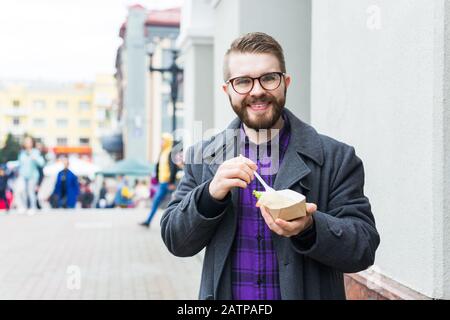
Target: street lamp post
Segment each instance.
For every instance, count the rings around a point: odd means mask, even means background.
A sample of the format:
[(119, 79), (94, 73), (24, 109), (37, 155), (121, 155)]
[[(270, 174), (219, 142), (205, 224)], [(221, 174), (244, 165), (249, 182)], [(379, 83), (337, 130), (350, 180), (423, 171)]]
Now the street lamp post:
[(153, 67), (153, 60), (152, 62), (153, 54), (153, 45), (149, 51), (150, 62), (149, 71), (152, 72), (159, 72), (163, 74), (167, 73), (171, 75), (171, 80), (170, 85), (171, 89), (172, 111), (173, 109), (172, 120), (172, 129), (175, 134), (176, 127), (176, 104), (178, 96), (178, 85), (179, 87), (178, 75), (183, 73), (183, 69), (178, 67), (176, 60), (178, 56), (178, 51), (173, 49), (172, 52), (172, 62), (170, 66), (166, 68), (157, 68)]

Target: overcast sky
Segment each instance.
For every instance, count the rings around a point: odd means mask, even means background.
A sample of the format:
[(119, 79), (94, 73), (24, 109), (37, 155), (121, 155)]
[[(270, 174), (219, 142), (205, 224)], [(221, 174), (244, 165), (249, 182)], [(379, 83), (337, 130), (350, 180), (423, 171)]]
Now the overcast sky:
[(140, 0), (135, 1), (125, 0), (0, 0), (0, 80), (15, 79), (77, 81), (92, 81), (97, 73), (114, 73), (114, 64), (117, 47), (122, 43), (118, 35), (121, 24), (126, 20), (128, 6), (138, 3), (149, 9), (162, 9), (181, 5), (183, 0)]

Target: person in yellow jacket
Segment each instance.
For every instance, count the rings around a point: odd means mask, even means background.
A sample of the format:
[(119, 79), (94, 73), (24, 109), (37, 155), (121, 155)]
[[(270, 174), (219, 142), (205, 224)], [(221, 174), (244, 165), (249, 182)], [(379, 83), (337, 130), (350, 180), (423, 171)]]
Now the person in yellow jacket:
[(172, 158), (171, 153), (173, 146), (173, 139), (172, 135), (167, 133), (162, 133), (161, 151), (159, 160), (156, 166), (156, 177), (159, 183), (159, 187), (154, 197), (151, 210), (146, 220), (140, 224), (143, 226), (149, 227), (152, 220), (159, 206), (169, 191), (173, 191), (176, 187), (175, 184), (176, 174), (178, 169)]

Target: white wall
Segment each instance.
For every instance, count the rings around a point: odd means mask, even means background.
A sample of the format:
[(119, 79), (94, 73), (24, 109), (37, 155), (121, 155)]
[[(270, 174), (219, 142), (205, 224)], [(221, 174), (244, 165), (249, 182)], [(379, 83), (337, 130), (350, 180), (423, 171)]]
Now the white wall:
[(343, 1), (313, 0), (312, 36), (311, 122), (319, 131), (355, 146), (357, 153), (364, 161), (366, 174), (366, 193), (371, 201), (382, 242), (377, 253), (376, 265), (381, 272), (399, 282), (428, 296), (437, 297), (444, 295), (443, 250), (443, 229), (436, 223), (443, 220), (445, 198), (441, 182), (435, 168), (444, 167), (445, 152), (443, 139), (437, 141), (443, 129), (434, 124), (442, 118), (443, 100), (435, 98), (442, 88), (443, 78), (436, 75), (444, 70), (444, 63), (442, 47), (443, 43), (442, 28), (438, 25), (443, 22), (442, 5), (445, 1), (407, 0), (349, 0)]
[(434, 80), (435, 88), (434, 115), (433, 164), (433, 209), (444, 214), (434, 214), (434, 225), (436, 230), (434, 233), (434, 261), (435, 297), (441, 298), (450, 299), (450, 236), (449, 232), (450, 228), (450, 0), (441, 0), (436, 2), (435, 11), (435, 42), (434, 59), (435, 71)]

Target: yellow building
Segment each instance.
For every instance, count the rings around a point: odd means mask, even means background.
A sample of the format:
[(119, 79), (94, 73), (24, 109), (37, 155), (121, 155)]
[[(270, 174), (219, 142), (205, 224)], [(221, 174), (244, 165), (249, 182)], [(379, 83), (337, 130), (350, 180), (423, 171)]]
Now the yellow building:
[(102, 151), (100, 140), (103, 131), (111, 127), (111, 112), (116, 102), (116, 91), (114, 77), (103, 75), (97, 77), (95, 83), (69, 83), (63, 84), (42, 82), (1, 82), (0, 87), (0, 138), (3, 142), (9, 132), (20, 139), (25, 133), (32, 136), (56, 153), (77, 153), (91, 155)]

